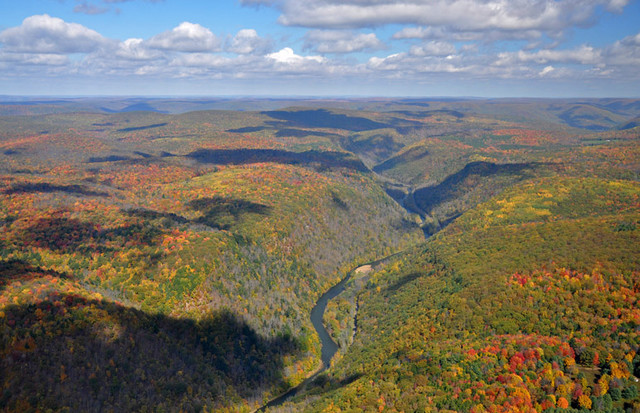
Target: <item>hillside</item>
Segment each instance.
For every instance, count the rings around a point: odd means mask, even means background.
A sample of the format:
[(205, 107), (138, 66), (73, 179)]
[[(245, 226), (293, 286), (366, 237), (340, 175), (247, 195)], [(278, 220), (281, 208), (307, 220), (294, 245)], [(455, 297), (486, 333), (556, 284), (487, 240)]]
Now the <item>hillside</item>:
[[(296, 383), (316, 367), (319, 344), (307, 316), (316, 298), (356, 262), (388, 253), (420, 239), (420, 232), (404, 211), (384, 193), (358, 159), (347, 153), (319, 148), (305, 150), (270, 138), (242, 138), (223, 131), (242, 122), (250, 123), (252, 116), (225, 111), (176, 116), (146, 113), (105, 115), (71, 114), (2, 119), (13, 129), (2, 137), (3, 161), (0, 194), (3, 372), (4, 406), (10, 409), (69, 407), (73, 410), (93, 410), (98, 404), (120, 410), (137, 410), (141, 404), (161, 405), (170, 410), (192, 406), (249, 408), (267, 396)], [(55, 376), (41, 399), (31, 397), (35, 388)], [(148, 395), (135, 402), (131, 394)]]
[[(253, 411), (292, 387), (295, 394), (267, 411), (551, 411), (570, 407), (604, 411), (634, 410), (640, 403), (635, 376), (640, 376), (638, 292), (640, 288), (640, 134), (631, 125), (640, 110), (636, 101), (626, 99), (526, 100), (435, 99), (235, 100), (114, 99), (7, 102), (0, 105), (0, 169), (0, 408), (6, 411)], [(320, 367), (321, 341), (309, 318), (317, 299), (351, 270), (367, 263), (372, 265), (352, 274), (344, 292), (329, 302), (323, 320), (339, 349), (330, 368), (305, 381)]]
[(637, 183), (596, 179), (568, 178), (535, 180), (517, 186), (466, 213), (428, 243), (384, 265), (373, 274), (358, 299), (357, 334), (348, 352), (338, 361), (311, 398), (292, 409), (323, 411), (373, 410), (382, 407), (384, 411), (535, 411), (573, 406), (603, 411), (621, 411), (637, 402), (637, 384), (632, 376), (640, 374), (638, 322), (639, 244), (637, 229), (640, 219), (638, 204), (640, 188)]

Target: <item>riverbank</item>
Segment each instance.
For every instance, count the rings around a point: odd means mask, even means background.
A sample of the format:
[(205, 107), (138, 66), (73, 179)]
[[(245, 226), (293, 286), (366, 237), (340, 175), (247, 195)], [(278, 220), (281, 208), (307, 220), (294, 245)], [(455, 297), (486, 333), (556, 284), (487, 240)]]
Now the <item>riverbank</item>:
[[(321, 347), (321, 365), (309, 375), (303, 382), (284, 393), (274, 398), (259, 408), (253, 411), (252, 413), (264, 412), (266, 409), (276, 407), (282, 404), (303, 390), (315, 380), (320, 374), (328, 369), (331, 365), (331, 361), (339, 349), (339, 347), (327, 330), (323, 322), (324, 315), (329, 301), (335, 298), (343, 292), (344, 292), (349, 282), (354, 276), (365, 277), (377, 266), (405, 252), (401, 251), (384, 257), (374, 261), (360, 265), (349, 271), (345, 277), (338, 283), (333, 286), (320, 297), (312, 309), (310, 315), (311, 321), (320, 339)], [(354, 326), (357, 325), (355, 319), (357, 316), (357, 305), (354, 317)], [(355, 335), (356, 331), (354, 327), (353, 334)]]

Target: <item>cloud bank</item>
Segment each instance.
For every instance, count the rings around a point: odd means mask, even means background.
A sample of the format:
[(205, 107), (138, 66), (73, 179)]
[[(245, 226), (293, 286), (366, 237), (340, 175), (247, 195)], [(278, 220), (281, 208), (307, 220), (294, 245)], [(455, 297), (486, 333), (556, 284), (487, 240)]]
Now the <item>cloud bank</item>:
[(282, 25), (318, 28), (347, 28), (351, 29), (396, 24), (439, 27), (443, 26), (455, 31), (497, 30), (518, 32), (530, 30), (555, 33), (577, 25), (590, 25), (599, 7), (603, 7), (612, 12), (621, 12), (629, 0), (405, 0), (401, 1), (387, 0), (308, 0), (303, 2), (296, 0), (241, 0), (244, 5), (262, 5), (276, 7), (282, 12), (279, 21)]
[[(44, 14), (27, 17), (20, 25), (0, 31), (0, 79), (52, 79), (75, 76), (98, 78), (185, 79), (253, 79), (264, 82), (280, 79), (320, 79), (339, 82), (367, 82), (402, 81), (407, 84), (446, 79), (454, 81), (526, 80), (609, 80), (613, 82), (632, 82), (640, 80), (640, 32), (598, 47), (587, 43), (563, 47), (563, 33), (573, 28), (594, 24), (598, 7), (621, 13), (628, 0), (461, 0), (445, 1), (407, 0), (401, 3), (382, 0), (311, 0), (305, 3), (286, 0), (244, 0), (243, 4), (274, 7), (281, 11), (280, 23), (308, 28), (299, 38), (284, 37), (278, 40), (261, 36), (254, 28), (244, 28), (229, 34), (214, 34), (212, 28), (186, 21), (146, 38), (111, 39), (88, 27)], [(375, 26), (394, 25), (382, 39)], [(495, 47), (498, 42), (506, 42), (513, 47)], [(78, 2), (76, 6), (89, 7), (90, 3)], [(119, 2), (110, 0), (104, 4)]]

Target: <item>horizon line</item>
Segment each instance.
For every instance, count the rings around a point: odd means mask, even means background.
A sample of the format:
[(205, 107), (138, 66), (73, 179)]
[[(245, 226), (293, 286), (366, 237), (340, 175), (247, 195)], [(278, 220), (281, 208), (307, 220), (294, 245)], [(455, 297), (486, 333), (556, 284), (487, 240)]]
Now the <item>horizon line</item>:
[(110, 95), (106, 94), (74, 95), (46, 94), (0, 94), (0, 98), (27, 99), (33, 99), (37, 98), (44, 99), (125, 99), (283, 99), (289, 99), (304, 100), (317, 99), (321, 100), (334, 99), (352, 100), (363, 99), (378, 99), (382, 100), (399, 99), (409, 99), (413, 100), (428, 99), (454, 99), (477, 100), (522, 99), (558, 100), (585, 99), (640, 99), (640, 96), (528, 96), (524, 95), (516, 96), (484, 96), (462, 95), (391, 95), (387, 96), (381, 95), (280, 95), (263, 94), (247, 95), (242, 94), (234, 95), (188, 95), (172, 94), (146, 95), (142, 94), (138, 95)]

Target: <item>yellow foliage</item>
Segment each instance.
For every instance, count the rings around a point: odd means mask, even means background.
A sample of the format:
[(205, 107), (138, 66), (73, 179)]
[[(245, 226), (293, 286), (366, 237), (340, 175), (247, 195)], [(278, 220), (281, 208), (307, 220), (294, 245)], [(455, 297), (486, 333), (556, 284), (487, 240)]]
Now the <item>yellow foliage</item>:
[(332, 401), (329, 406), (326, 407), (323, 411), (323, 412), (328, 413), (337, 413), (341, 412), (341, 409), (338, 407), (334, 405), (333, 401)]
[(566, 368), (568, 368), (576, 364), (574, 358), (570, 357), (566, 357), (564, 360), (564, 364)]
[(602, 396), (606, 394), (608, 392), (609, 388), (609, 383), (611, 378), (608, 374), (604, 374), (598, 381), (599, 389), (599, 394), (595, 395), (597, 396)]
[(632, 362), (636, 354), (636, 352), (634, 351), (632, 351), (625, 355), (625, 360), (630, 363)]
[(578, 399), (579, 406), (585, 409), (591, 409), (592, 405), (592, 402), (590, 397), (586, 395), (582, 394)]
[(630, 374), (625, 363), (620, 363), (612, 362), (610, 363), (611, 375), (615, 378), (621, 378), (625, 379), (629, 378)]

